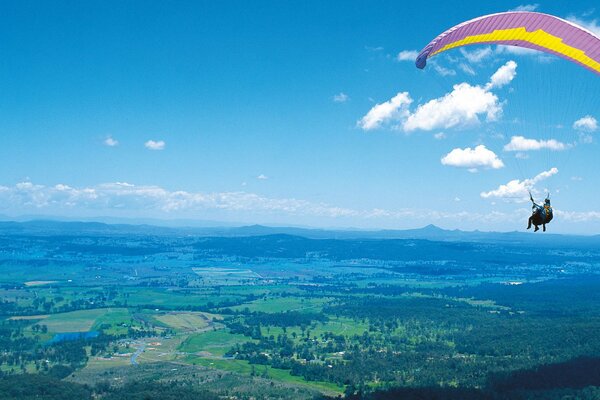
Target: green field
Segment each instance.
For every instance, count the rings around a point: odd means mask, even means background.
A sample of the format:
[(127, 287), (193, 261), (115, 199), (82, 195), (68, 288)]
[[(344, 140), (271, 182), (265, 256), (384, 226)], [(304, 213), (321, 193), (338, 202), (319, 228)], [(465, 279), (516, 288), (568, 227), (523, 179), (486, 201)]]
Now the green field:
[(127, 288), (120, 293), (120, 301), (126, 301), (129, 306), (145, 306), (161, 308), (178, 309), (191, 306), (196, 307), (201, 306), (205, 306), (209, 303), (217, 304), (224, 301), (243, 301), (243, 296), (231, 295), (224, 296), (212, 290), (208, 290), (196, 289), (192, 291), (188, 291), (172, 289), (154, 288)]
[(130, 325), (132, 320), (129, 310), (125, 308), (101, 308), (97, 309), (82, 310), (70, 312), (51, 314), (36, 322), (41, 325), (46, 325), (49, 333), (74, 332), (85, 332), (99, 329), (104, 326), (111, 325), (108, 329), (103, 329), (107, 333), (114, 334), (125, 333), (127, 328), (119, 325)]
[(170, 313), (158, 314), (153, 317), (160, 322), (167, 325), (172, 328), (179, 331), (195, 331), (204, 329), (208, 327), (211, 317), (203, 313), (197, 312), (168, 312)]
[(110, 309), (93, 309), (89, 310), (83, 310), (49, 315), (42, 323), (47, 326), (49, 332), (83, 332), (90, 331), (98, 319), (108, 313)]
[(98, 317), (95, 321), (92, 329), (99, 329), (106, 325), (111, 325), (111, 327), (107, 329), (103, 329), (104, 332), (110, 334), (124, 334), (128, 332), (128, 327), (134, 324), (130, 310), (123, 308), (111, 308), (106, 310), (106, 312)]
[[(343, 388), (331, 383), (326, 382), (306, 381), (301, 377), (291, 375), (290, 372), (291, 371), (273, 368), (269, 366), (255, 365), (254, 370), (255, 374), (262, 375), (266, 369), (267, 377), (279, 381), (314, 389), (326, 394), (337, 396), (343, 393)], [(194, 365), (200, 365), (226, 371), (234, 372), (242, 374), (251, 374), (254, 368), (247, 361), (230, 359), (210, 359), (194, 356), (190, 356), (185, 360)]]
[(187, 353), (192, 353), (205, 352), (207, 356), (222, 356), (235, 345), (253, 340), (240, 334), (233, 334), (224, 329), (220, 329), (222, 330), (210, 331), (189, 336), (181, 345), (178, 350)]
[(291, 311), (319, 312), (324, 304), (328, 303), (332, 299), (326, 298), (314, 298), (292, 297), (269, 297), (265, 299), (256, 300), (252, 302), (242, 304), (231, 308), (232, 310), (241, 311), (247, 309), (251, 312), (262, 312), (273, 313)]

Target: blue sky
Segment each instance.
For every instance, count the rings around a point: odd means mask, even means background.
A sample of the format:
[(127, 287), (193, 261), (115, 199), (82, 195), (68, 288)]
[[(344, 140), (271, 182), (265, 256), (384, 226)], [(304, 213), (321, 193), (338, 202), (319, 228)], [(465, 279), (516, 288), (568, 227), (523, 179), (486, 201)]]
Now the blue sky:
[[(449, 229), (522, 230), (530, 207), (523, 201), (523, 188), (530, 187), (541, 197), (546, 189), (551, 191), (558, 218), (552, 223), (554, 232), (600, 233), (600, 178), (597, 173), (600, 77), (562, 60), (503, 48), (480, 46), (441, 54), (424, 72), (407, 60), (442, 31), (466, 19), (523, 6), (578, 21), (591, 30), (599, 30), (600, 14), (593, 1), (527, 4), (515, 2), (15, 2), (2, 5), (0, 31), (0, 214), (62, 216), (71, 218), (114, 217), (214, 220), (240, 223), (290, 224), (321, 227), (410, 228), (433, 223)], [(439, 99), (426, 114), (417, 112), (418, 106)], [(441, 100), (452, 91), (460, 104)], [(551, 148), (536, 151), (509, 151), (511, 149)]]

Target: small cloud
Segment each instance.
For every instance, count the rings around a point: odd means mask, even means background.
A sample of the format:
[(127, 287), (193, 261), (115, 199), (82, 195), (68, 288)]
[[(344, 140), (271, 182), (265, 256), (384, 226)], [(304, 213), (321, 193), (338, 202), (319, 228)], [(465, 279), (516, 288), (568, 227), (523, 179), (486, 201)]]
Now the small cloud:
[(511, 82), (516, 75), (517, 62), (511, 60), (499, 68), (491, 77), (489, 82), (486, 86), (486, 89), (500, 88)]
[(442, 158), (440, 162), (444, 165), (465, 168), (469, 168), (469, 172), (477, 172), (477, 168), (482, 167), (496, 169), (504, 167), (504, 164), (500, 158), (492, 151), (486, 148), (485, 145), (479, 145), (474, 148), (467, 147), (466, 149), (456, 148)]
[(458, 197), (455, 197), (454, 200), (455, 202), (459, 202), (462, 200)]
[(438, 140), (441, 140), (446, 138), (446, 134), (443, 132), (439, 132), (435, 134), (434, 133), (434, 138)]
[(593, 132), (597, 130), (598, 128), (598, 122), (595, 118), (590, 115), (588, 115), (579, 119), (573, 123), (573, 128), (579, 131), (586, 132)]
[(477, 64), (488, 58), (493, 55), (494, 52), (490, 46), (485, 47), (481, 48), (471, 51), (469, 51), (463, 48), (459, 48), (461, 53), (469, 62), (473, 64)]
[(480, 86), (473, 86), (467, 83), (463, 83), (454, 85), (453, 91), (439, 98), (431, 100), (424, 104), (421, 104), (413, 113), (409, 113), (402, 127), (407, 132), (418, 130), (446, 129), (456, 127), (462, 127), (476, 125), (480, 122), (479, 115), (481, 114), (485, 115), (488, 121), (494, 121), (501, 113), (501, 105), (497, 96)]
[(103, 142), (106, 146), (113, 147), (117, 146), (119, 144), (118, 140), (117, 140), (110, 136), (108, 136)]
[(365, 46), (365, 50), (369, 51), (370, 52), (379, 52), (384, 50), (384, 47), (380, 46)]
[(337, 103), (343, 103), (349, 100), (350, 99), (348, 95), (342, 92), (340, 92), (340, 93), (333, 96), (333, 101)]
[(162, 150), (165, 148), (166, 144), (163, 140), (156, 141), (152, 140), (147, 140), (144, 145), (147, 149), (152, 150)]
[(526, 201), (529, 197), (529, 193), (537, 183), (550, 177), (558, 173), (558, 168), (551, 168), (550, 170), (544, 171), (532, 178), (521, 180), (516, 179), (510, 181), (506, 184), (500, 185), (497, 189), (487, 192), (483, 192), (479, 195), (483, 198), (495, 198), (514, 199), (517, 201)]
[(358, 126), (364, 130), (371, 130), (376, 129), (389, 122), (394, 121), (406, 117), (409, 112), (408, 107), (413, 101), (407, 92), (401, 92), (385, 103), (376, 104), (358, 123)]
[(547, 149), (555, 151), (561, 151), (566, 149), (570, 147), (569, 145), (565, 144), (554, 139), (544, 140), (529, 139), (522, 136), (513, 136), (510, 142), (504, 146), (504, 151), (516, 151), (520, 152), (527, 151), (532, 151), (544, 149)]
[(437, 63), (436, 60), (431, 60), (430, 63), (434, 70), (440, 75), (445, 77), (448, 76), (454, 76), (456, 75), (456, 71), (442, 66)]
[(539, 4), (535, 3), (537, 4), (528, 4), (520, 5), (514, 8), (509, 10), (510, 11), (524, 11), (531, 12), (536, 10), (539, 8)]
[(515, 154), (515, 158), (520, 159), (528, 159), (529, 157), (529, 155), (527, 153), (519, 152)]
[(476, 73), (474, 69), (470, 66), (464, 63), (461, 63), (458, 65), (459, 69), (460, 69), (465, 73), (472, 76), (476, 75)]
[(399, 52), (396, 58), (397, 61), (410, 61), (414, 62), (418, 56), (419, 52), (415, 50), (404, 50)]
[(241, 186), (247, 186), (247, 182), (243, 182), (242, 181)]
[(583, 179), (582, 177), (578, 176), (572, 176), (571, 179), (573, 181), (582, 181)]
[(257, 179), (261, 180), (265, 180), (269, 179), (268, 176), (264, 175), (265, 174), (261, 174), (257, 176)]

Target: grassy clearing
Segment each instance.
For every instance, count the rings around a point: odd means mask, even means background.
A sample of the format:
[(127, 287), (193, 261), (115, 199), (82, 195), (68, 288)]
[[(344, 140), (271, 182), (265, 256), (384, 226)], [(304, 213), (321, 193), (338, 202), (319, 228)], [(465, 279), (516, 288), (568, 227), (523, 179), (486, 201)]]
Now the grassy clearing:
[(500, 310), (509, 311), (512, 309), (510, 307), (498, 305), (495, 301), (489, 300), (480, 300), (472, 298), (452, 297), (448, 296), (436, 295), (429, 295), (423, 294), (419, 292), (404, 293), (403, 296), (410, 297), (426, 298), (443, 299), (466, 303), (474, 307), (494, 309), (495, 310)]
[(50, 315), (43, 322), (47, 327), (49, 332), (86, 332), (91, 330), (96, 320), (107, 313), (111, 309), (90, 309)]
[(179, 346), (178, 350), (187, 353), (193, 353), (204, 352), (208, 355), (217, 356), (222, 356), (235, 345), (253, 340), (240, 334), (233, 334), (222, 328), (221, 330), (209, 331), (203, 333), (191, 335)]
[(231, 307), (232, 310), (241, 311), (247, 308), (250, 312), (262, 312), (273, 313), (289, 311), (294, 311), (319, 312), (322, 308), (330, 299), (328, 298), (313, 298), (291, 297), (273, 297), (271, 298), (261, 299), (239, 305), (240, 306)]
[(13, 316), (7, 319), (12, 320), (38, 320), (45, 319), (49, 317), (49, 315), (45, 314), (41, 315), (33, 315), (17, 316)]
[[(127, 301), (129, 306), (138, 306), (136, 305), (164, 308), (179, 309), (191, 306), (204, 306), (211, 302), (217, 304), (223, 301), (243, 301), (243, 296), (229, 295), (223, 296), (214, 292), (208, 292), (204, 291), (192, 292), (168, 289), (150, 288), (129, 288), (120, 293), (123, 301)], [(125, 293), (129, 296), (124, 297)]]
[[(125, 308), (108, 308), (106, 312), (98, 317), (93, 324), (93, 329), (96, 330), (102, 329), (105, 333), (117, 335), (127, 333), (129, 326), (134, 324), (132, 316), (129, 310)], [(110, 327), (106, 328), (108, 324)]]
[[(338, 395), (343, 393), (343, 389), (333, 383), (306, 381), (301, 377), (291, 375), (288, 370), (275, 369), (269, 366), (255, 365), (254, 372), (259, 375), (263, 374), (265, 370), (268, 377), (274, 380), (317, 390), (325, 394), (334, 395)], [(186, 359), (191, 364), (204, 366), (221, 370), (233, 372), (248, 375), (252, 374), (253, 368), (246, 360), (220, 359), (208, 359), (195, 356), (191, 356)]]
[(24, 282), (24, 285), (28, 287), (37, 286), (49, 285), (50, 284), (56, 283), (59, 281), (51, 280), (45, 281), (39, 280), (37, 281), (30, 281)]
[(154, 315), (154, 319), (155, 319), (165, 324), (174, 329), (181, 331), (195, 331), (207, 328), (211, 318), (199, 312), (171, 312), (169, 313)]

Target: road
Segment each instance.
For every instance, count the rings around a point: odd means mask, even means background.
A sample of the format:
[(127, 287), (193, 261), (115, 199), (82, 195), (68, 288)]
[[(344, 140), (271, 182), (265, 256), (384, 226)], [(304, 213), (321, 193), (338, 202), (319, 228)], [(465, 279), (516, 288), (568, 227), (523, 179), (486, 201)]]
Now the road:
[(137, 349), (135, 353), (132, 355), (130, 360), (132, 365), (138, 365), (137, 359), (143, 352), (145, 348), (145, 343), (142, 343)]

